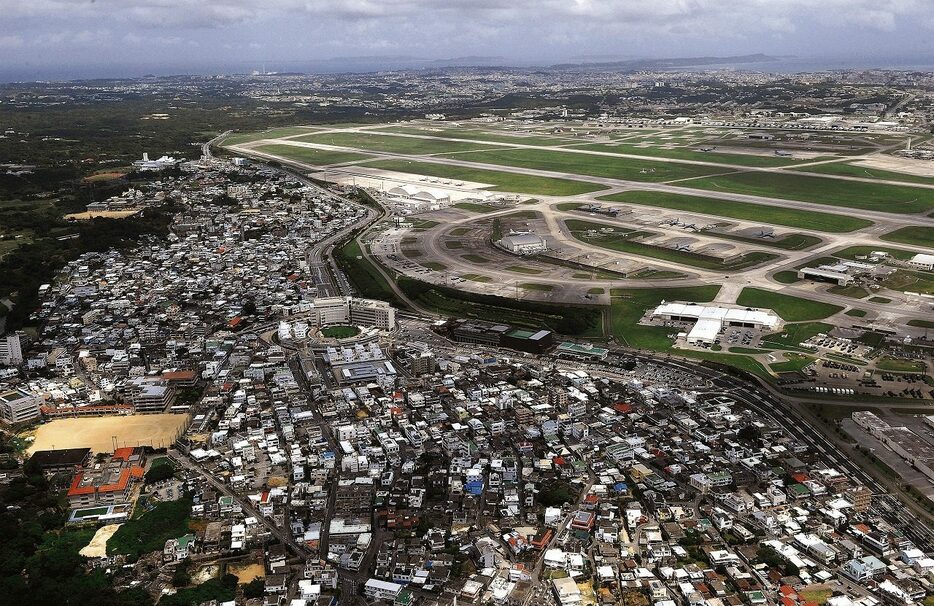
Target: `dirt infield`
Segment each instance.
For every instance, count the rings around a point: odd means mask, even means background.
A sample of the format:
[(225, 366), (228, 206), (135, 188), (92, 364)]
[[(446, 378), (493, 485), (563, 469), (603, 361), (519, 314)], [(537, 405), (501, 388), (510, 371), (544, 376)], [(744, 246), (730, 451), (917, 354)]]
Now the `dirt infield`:
[(39, 450), (87, 447), (96, 452), (113, 452), (115, 442), (117, 447), (148, 445), (156, 447), (167, 447), (174, 441), (187, 422), (188, 414), (156, 414), (146, 415), (112, 416), (57, 419), (41, 426), (36, 430), (34, 441), (27, 451), (31, 452)]

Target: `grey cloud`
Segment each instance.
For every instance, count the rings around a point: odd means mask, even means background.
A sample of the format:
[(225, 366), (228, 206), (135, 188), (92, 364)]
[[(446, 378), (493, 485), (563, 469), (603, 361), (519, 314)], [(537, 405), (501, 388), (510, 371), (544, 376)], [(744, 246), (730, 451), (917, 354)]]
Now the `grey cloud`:
[[(0, 0), (0, 64), (35, 59), (32, 50), (39, 41), (46, 45), (48, 62), (63, 56), (73, 60), (91, 60), (118, 51), (128, 60), (153, 61), (152, 47), (173, 60), (187, 58), (182, 49), (199, 42), (203, 60), (316, 59), (327, 56), (363, 54), (421, 54), (429, 58), (467, 54), (491, 54), (529, 59), (612, 53), (634, 56), (748, 52), (846, 54), (855, 51), (896, 53), (926, 48), (934, 20), (933, 0), (28, 0)], [(84, 50), (97, 45), (97, 54)]]

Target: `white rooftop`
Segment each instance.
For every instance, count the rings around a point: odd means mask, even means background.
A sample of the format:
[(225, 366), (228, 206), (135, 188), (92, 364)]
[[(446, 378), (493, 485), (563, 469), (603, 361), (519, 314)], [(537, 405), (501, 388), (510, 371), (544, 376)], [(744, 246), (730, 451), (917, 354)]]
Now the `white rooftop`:
[(771, 310), (763, 310), (702, 305), (687, 303), (665, 303), (656, 308), (652, 315), (689, 317), (689, 318), (717, 320), (721, 322), (739, 322), (774, 327), (780, 323), (780, 319)]

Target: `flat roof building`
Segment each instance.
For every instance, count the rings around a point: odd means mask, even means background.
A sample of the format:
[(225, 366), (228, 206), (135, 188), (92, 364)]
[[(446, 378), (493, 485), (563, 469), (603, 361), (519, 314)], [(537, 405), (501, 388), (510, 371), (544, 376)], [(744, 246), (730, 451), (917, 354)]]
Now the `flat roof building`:
[(18, 389), (2, 392), (0, 392), (0, 420), (9, 424), (14, 424), (28, 422), (39, 418), (40, 414), (40, 398), (28, 392)]
[(89, 448), (68, 448), (68, 449), (36, 451), (31, 457), (30, 462), (37, 466), (39, 470), (49, 473), (54, 473), (66, 471), (72, 471), (77, 467), (85, 466), (90, 459), (91, 451)]
[(708, 305), (700, 305), (693, 303), (663, 303), (654, 310), (651, 314), (653, 318), (658, 317), (669, 320), (683, 322), (696, 322), (687, 336), (688, 343), (713, 343), (724, 325), (742, 327), (776, 329), (781, 323), (780, 318), (770, 310), (762, 310), (746, 308), (736, 308)]
[(554, 344), (554, 334), (549, 330), (539, 330), (537, 331), (517, 328), (502, 335), (501, 345), (519, 351), (536, 354), (542, 354), (549, 350)]

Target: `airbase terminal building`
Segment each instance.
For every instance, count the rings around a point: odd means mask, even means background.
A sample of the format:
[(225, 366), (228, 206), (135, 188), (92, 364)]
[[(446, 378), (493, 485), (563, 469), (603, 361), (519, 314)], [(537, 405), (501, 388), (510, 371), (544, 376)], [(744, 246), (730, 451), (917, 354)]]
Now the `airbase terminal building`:
[(738, 307), (734, 308), (714, 305), (701, 305), (693, 303), (664, 303), (651, 312), (651, 317), (670, 321), (695, 323), (686, 336), (687, 342), (693, 344), (709, 344), (714, 343), (722, 329), (726, 326), (769, 329), (774, 332), (781, 324), (781, 320), (772, 310), (762, 310)]

